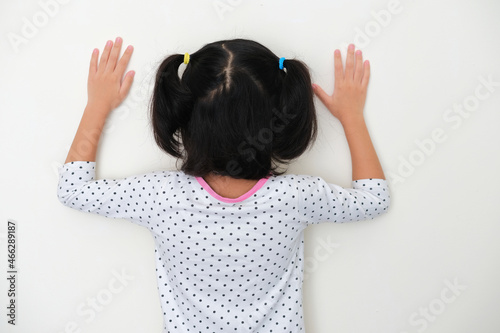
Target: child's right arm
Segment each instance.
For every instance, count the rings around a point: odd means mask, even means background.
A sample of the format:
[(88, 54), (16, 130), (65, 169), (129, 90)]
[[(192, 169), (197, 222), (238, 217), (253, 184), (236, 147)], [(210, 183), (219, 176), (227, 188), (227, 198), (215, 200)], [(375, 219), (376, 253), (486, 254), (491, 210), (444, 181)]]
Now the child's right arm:
[(354, 54), (354, 45), (350, 44), (347, 52), (346, 67), (344, 72), (339, 49), (335, 51), (334, 56), (335, 76), (334, 91), (332, 96), (327, 95), (322, 88), (317, 85), (313, 84), (313, 88), (315, 93), (322, 102), (335, 117), (339, 119), (344, 129), (350, 150), (352, 163), (352, 179), (355, 180), (372, 178), (381, 179), (385, 179), (383, 171), (366, 126), (363, 113), (370, 73), (370, 66), (368, 60), (363, 63), (362, 56), (360, 49)]

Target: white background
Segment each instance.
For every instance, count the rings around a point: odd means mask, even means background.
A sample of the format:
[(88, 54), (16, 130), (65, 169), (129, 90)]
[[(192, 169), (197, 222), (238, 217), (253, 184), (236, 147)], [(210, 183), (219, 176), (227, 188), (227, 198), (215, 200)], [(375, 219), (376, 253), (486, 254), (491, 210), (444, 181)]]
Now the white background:
[[(0, 155), (2, 159), (0, 177), (0, 292), (1, 316), (0, 331), (29, 333), (106, 332), (161, 332), (162, 317), (154, 272), (153, 240), (148, 231), (124, 220), (112, 220), (66, 208), (56, 199), (57, 167), (64, 162), (85, 106), (88, 64), (93, 47), (102, 50), (106, 41), (121, 36), (126, 44), (136, 47), (129, 68), (137, 72), (130, 95), (110, 117), (98, 151), (98, 177), (118, 178), (149, 171), (175, 168), (175, 161), (161, 152), (154, 144), (147, 114), (153, 70), (167, 54), (194, 52), (208, 42), (239, 37), (258, 40), (280, 56), (304, 60), (310, 67), (313, 80), (331, 93), (333, 86), (333, 50), (340, 48), (345, 59), (347, 43), (354, 42), (371, 62), (372, 73), (365, 110), (368, 125), (392, 190), (392, 205), (388, 214), (375, 220), (342, 225), (324, 224), (306, 229), (306, 278), (303, 291), (307, 333), (354, 332), (358, 333), (471, 332), (491, 333), (500, 332), (500, 226), (499, 207), (500, 42), (500, 2), (493, 0), (388, 1), (384, 0), (282, 1), (223, 0), (171, 1), (9, 1), (2, 0), (0, 7)], [(338, 121), (317, 101), (320, 132), (314, 147), (288, 168), (290, 173), (312, 174), (343, 186), (350, 186), (350, 158), (343, 131)], [(8, 218), (17, 221), (18, 268), (17, 287), (17, 326), (7, 325), (6, 236)]]

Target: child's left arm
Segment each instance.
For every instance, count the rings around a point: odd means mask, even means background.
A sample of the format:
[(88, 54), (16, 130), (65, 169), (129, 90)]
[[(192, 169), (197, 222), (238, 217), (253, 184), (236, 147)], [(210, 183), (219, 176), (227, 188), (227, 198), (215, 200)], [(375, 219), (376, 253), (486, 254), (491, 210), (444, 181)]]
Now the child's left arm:
[(98, 49), (94, 49), (91, 59), (88, 80), (88, 101), (71, 147), (65, 163), (76, 161), (95, 161), (98, 143), (107, 117), (111, 111), (121, 104), (129, 92), (135, 72), (130, 70), (121, 81), (134, 49), (130, 45), (125, 51), (120, 60), (119, 58), (122, 42), (122, 38), (117, 37), (114, 46), (112, 41), (108, 41), (104, 49), (98, 64)]

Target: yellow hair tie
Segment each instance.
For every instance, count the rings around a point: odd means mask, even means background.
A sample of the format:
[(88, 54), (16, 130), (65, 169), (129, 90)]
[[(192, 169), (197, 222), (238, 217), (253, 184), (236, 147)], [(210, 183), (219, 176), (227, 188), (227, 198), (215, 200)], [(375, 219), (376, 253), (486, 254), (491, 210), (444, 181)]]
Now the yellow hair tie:
[(188, 64), (190, 59), (190, 57), (189, 53), (185, 53), (184, 58), (184, 64)]

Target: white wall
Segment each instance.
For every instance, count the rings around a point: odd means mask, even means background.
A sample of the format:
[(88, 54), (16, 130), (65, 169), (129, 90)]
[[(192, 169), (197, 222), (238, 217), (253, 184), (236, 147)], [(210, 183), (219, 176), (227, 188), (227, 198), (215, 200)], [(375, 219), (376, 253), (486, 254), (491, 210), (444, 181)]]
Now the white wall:
[[(457, 1), (364, 0), (304, 1), (199, 0), (193, 1), (59, 1), (56, 9), (54, 0), (0, 2), (0, 153), (2, 157), (0, 177), (0, 201), (1, 331), (30, 333), (95, 332), (161, 332), (162, 320), (154, 272), (153, 241), (148, 231), (124, 220), (114, 220), (69, 209), (58, 202), (56, 195), (56, 167), (64, 162), (85, 105), (88, 64), (93, 47), (102, 50), (106, 40), (119, 36), (136, 48), (129, 67), (137, 72), (130, 96), (112, 115), (98, 152), (98, 176), (115, 178), (175, 166), (175, 162), (155, 147), (148, 122), (147, 110), (153, 68), (166, 54), (193, 52), (205, 44), (220, 39), (241, 37), (255, 39), (282, 56), (302, 58), (311, 68), (314, 81), (330, 91), (333, 87), (333, 50), (340, 47), (344, 56), (347, 43), (354, 41), (373, 65), (365, 113), (371, 134), (391, 185), (393, 199), (389, 214), (375, 220), (342, 225), (324, 224), (306, 230), (306, 279), (303, 290), (307, 333), (499, 332), (500, 328), (500, 241), (499, 193), (500, 55), (500, 4), (497, 0)], [(314, 174), (345, 187), (350, 185), (350, 158), (341, 126), (318, 101), (319, 137), (313, 149), (291, 166), (288, 172)], [(6, 324), (7, 280), (7, 219), (17, 220), (17, 326)], [(8, 39), (15, 35), (25, 40), (17, 46)], [(111, 293), (109, 283), (120, 286), (120, 292)], [(389, 9), (390, 18), (375, 15)], [(129, 277), (119, 283), (115, 276), (124, 274)], [(97, 304), (99, 311), (92, 309), (92, 300), (97, 298)], [(24, 27), (34, 23), (40, 26), (35, 30)]]

